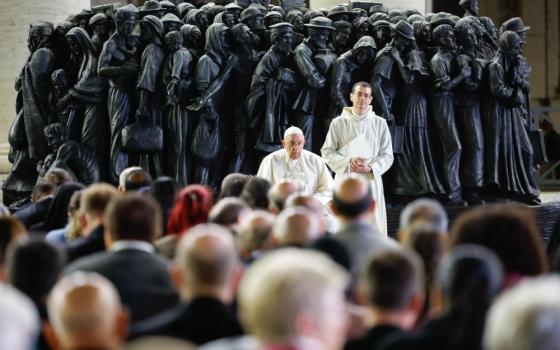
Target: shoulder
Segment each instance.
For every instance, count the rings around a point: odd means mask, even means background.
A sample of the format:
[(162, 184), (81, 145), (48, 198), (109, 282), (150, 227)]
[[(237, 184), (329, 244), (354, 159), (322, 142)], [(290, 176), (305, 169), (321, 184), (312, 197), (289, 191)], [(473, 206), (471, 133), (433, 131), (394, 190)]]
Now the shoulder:
[(111, 260), (111, 252), (104, 251), (85, 256), (78, 259), (67, 266), (64, 271), (65, 275), (73, 272), (80, 271), (90, 271), (97, 272), (98, 269), (103, 266)]

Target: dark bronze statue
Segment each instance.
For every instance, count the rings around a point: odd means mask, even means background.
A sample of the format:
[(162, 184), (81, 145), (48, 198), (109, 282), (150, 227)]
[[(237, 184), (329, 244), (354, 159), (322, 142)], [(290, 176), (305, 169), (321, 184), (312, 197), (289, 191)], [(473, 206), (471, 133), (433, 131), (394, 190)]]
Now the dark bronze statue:
[(459, 4), (464, 11), (465, 11), (464, 16), (464, 17), (473, 16), (478, 16), (479, 9), (478, 0), (459, 0)]
[(351, 41), (352, 31), (352, 26), (349, 22), (343, 21), (338, 21), (333, 23), (333, 27), (335, 28), (333, 35), (332, 42), (333, 50), (337, 55), (341, 55), (349, 50)]
[(99, 59), (99, 75), (109, 80), (109, 87), (107, 101), (110, 126), (110, 157), (109, 178), (111, 182), (118, 183), (118, 176), (128, 165), (128, 154), (123, 148), (121, 137), (122, 130), (129, 121), (129, 116), (131, 109), (131, 99), (134, 88), (139, 67), (136, 55), (138, 43), (132, 35), (132, 31), (137, 23), (138, 9), (132, 5), (126, 5), (116, 10), (116, 18), (117, 30), (105, 43)]

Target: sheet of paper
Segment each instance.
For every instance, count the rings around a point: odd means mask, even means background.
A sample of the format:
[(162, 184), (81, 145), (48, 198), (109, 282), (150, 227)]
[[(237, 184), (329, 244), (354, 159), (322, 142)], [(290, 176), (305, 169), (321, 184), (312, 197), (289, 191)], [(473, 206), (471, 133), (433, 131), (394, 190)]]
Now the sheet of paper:
[(368, 142), (363, 134), (359, 134), (353, 139), (344, 146), (338, 150), (341, 155), (352, 158), (360, 157), (368, 159), (372, 156), (372, 151)]

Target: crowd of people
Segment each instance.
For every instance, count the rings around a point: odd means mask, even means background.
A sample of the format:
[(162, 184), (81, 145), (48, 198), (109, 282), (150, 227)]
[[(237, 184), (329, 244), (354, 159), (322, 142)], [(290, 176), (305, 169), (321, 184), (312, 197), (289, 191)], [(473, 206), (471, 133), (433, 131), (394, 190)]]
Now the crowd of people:
[(181, 187), (170, 177), (153, 178), (141, 167), (130, 167), (121, 173), (118, 188), (102, 182), (85, 187), (62, 169), (53, 169), (35, 188), (32, 202), (14, 213), (3, 207), (0, 216), (0, 348), (16, 350), (41, 349), (65, 350), (106, 349), (305, 349), (429, 349), (546, 350), (560, 347), (560, 278), (549, 274), (549, 265), (530, 209), (508, 205), (485, 206), (466, 211), (450, 227), (445, 209), (435, 200), (424, 198), (411, 202), (402, 210), (399, 231), (395, 237), (384, 236), (375, 225), (375, 205), (371, 181), (357, 174), (342, 175), (334, 185), (332, 200), (324, 204), (320, 195), (308, 194), (297, 180), (282, 179), (272, 183), (263, 178), (234, 173), (224, 178), (219, 194), (200, 184)]

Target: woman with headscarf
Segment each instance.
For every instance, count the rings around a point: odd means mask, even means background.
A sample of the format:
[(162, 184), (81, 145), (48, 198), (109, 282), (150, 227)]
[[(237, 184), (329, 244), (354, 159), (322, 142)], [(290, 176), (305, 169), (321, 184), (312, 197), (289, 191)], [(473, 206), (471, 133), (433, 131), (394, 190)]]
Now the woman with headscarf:
[[(69, 117), (67, 126), (71, 132), (76, 129), (80, 129), (80, 119), (82, 119), (79, 141), (89, 149), (98, 162), (101, 170), (106, 168), (106, 150), (104, 146), (107, 144), (107, 133), (108, 129), (106, 113), (106, 106), (103, 100), (102, 95), (105, 85), (104, 80), (98, 76), (97, 70), (98, 66), (97, 49), (87, 32), (83, 28), (75, 27), (66, 33), (66, 38), (73, 54), (79, 55), (81, 58), (80, 67), (76, 82), (69, 90), (67, 95), (62, 99), (62, 103), (69, 104), (69, 108), (75, 110), (69, 112)], [(78, 119), (78, 112), (83, 110), (83, 115)]]
[[(224, 101), (224, 83), (219, 86), (211, 85), (220, 75), (225, 67), (229, 55), (228, 28), (225, 24), (217, 23), (211, 25), (206, 32), (206, 38), (205, 53), (197, 63), (195, 70), (195, 84), (199, 94), (204, 102), (199, 108), (201, 111), (199, 128), (206, 127), (213, 137), (210, 142), (218, 142), (220, 139), (220, 129), (223, 124), (222, 115), (225, 112), (222, 107), (228, 105), (227, 101)], [(215, 165), (211, 163), (216, 161), (219, 151), (216, 154), (202, 158), (194, 149), (193, 151), (196, 163), (195, 182), (211, 186), (218, 188), (220, 180), (215, 178)], [(197, 144), (196, 130), (192, 148), (205, 148), (212, 147), (216, 149), (221, 147), (215, 144), (209, 145), (203, 145), (201, 141)]]
[(202, 34), (201, 30), (196, 26), (191, 24), (185, 24), (180, 28), (180, 32), (183, 37), (183, 46), (189, 50), (193, 56), (194, 61), (197, 62), (202, 55), (202, 45), (203, 41)]
[(227, 27), (231, 29), (236, 23), (237, 22), (232, 12), (224, 11), (219, 13), (214, 17), (213, 23), (222, 23), (226, 25)]
[(527, 113), (524, 109), (523, 75), (520, 71), (521, 58), (520, 54), (522, 41), (516, 33), (507, 30), (500, 36), (498, 53), (489, 65), (489, 83), (491, 95), (487, 104), (484, 116), (485, 130), (485, 170), (484, 179), (485, 184), (500, 194), (531, 204), (539, 204), (539, 191), (534, 174), (533, 149), (527, 131), (531, 121), (527, 119)]

